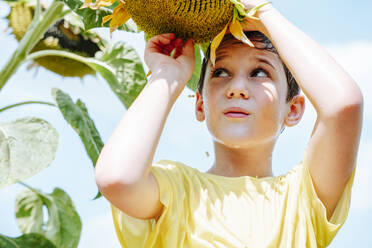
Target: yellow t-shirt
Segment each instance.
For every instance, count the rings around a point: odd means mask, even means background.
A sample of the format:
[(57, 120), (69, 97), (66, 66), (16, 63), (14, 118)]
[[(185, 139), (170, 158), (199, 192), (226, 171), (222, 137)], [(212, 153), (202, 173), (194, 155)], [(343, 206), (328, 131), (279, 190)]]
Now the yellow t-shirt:
[(168, 160), (161, 160), (153, 164), (151, 171), (157, 179), (160, 190), (160, 200), (165, 206), (162, 214), (158, 220), (153, 219), (143, 220), (132, 217), (121, 211), (111, 204), (111, 208), (116, 232), (122, 247), (129, 248), (192, 248), (233, 248), (237, 247), (262, 248), (319, 248), (328, 246), (345, 221), (348, 214), (356, 165), (334, 212), (329, 222), (326, 217), (326, 210), (323, 204), (317, 196), (307, 167), (306, 158), (283, 176), (258, 178), (248, 176), (234, 177), (225, 177), (201, 172), (182, 163)]

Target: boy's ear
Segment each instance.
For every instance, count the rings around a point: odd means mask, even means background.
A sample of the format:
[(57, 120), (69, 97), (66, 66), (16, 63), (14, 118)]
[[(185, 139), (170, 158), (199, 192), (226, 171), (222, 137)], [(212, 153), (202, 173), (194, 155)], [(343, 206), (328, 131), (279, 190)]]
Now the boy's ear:
[(201, 122), (205, 120), (205, 115), (204, 111), (203, 100), (198, 90), (196, 90), (195, 95), (196, 93), (196, 97), (195, 112), (197, 120)]
[(299, 94), (300, 95), (296, 95), (290, 102), (289, 105), (290, 109), (287, 113), (284, 121), (286, 126), (293, 126), (299, 123), (302, 117), (305, 110), (305, 100), (304, 96)]

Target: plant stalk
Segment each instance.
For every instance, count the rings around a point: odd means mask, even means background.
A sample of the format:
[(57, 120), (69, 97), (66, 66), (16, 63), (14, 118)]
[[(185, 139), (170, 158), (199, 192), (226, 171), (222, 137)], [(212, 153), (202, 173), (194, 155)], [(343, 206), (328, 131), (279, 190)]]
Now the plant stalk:
[(10, 59), (5, 65), (0, 72), (0, 91), (11, 76), (25, 59), (30, 50), (33, 48), (42, 37), (47, 30), (54, 22), (63, 17), (63, 11), (64, 4), (59, 1), (53, 1), (51, 5), (45, 12), (43, 16), (34, 15), (35, 16), (31, 24), (29, 25), (28, 30), (25, 35), (20, 42), (17, 48)]
[(0, 111), (1, 112), (11, 108), (27, 104), (43, 104), (57, 107), (56, 104), (48, 102), (40, 101), (25, 101), (27, 102), (23, 102), (15, 104), (14, 104), (1, 108)]

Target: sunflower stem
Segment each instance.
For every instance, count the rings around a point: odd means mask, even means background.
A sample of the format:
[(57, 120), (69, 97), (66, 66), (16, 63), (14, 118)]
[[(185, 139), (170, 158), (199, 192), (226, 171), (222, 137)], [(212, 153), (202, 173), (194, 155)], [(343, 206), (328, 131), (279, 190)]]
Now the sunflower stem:
[(28, 30), (20, 42), (17, 48), (8, 62), (4, 66), (0, 72), (0, 91), (2, 88), (11, 76), (25, 59), (27, 55), (30, 51), (37, 43), (41, 39), (43, 35), (52, 24), (59, 19), (63, 17), (63, 11), (64, 3), (57, 1), (53, 1), (51, 5), (45, 12), (43, 16), (39, 15), (35, 15), (31, 23), (28, 28)]
[(41, 7), (40, 0), (37, 0), (36, 10), (34, 15), (34, 19), (39, 20), (41, 15)]
[(43, 104), (57, 107), (56, 104), (48, 102), (40, 101), (25, 101), (27, 102), (23, 102), (15, 104), (9, 105), (0, 109), (0, 112), (2, 112), (6, 110), (11, 108), (16, 107), (23, 105), (30, 104)]

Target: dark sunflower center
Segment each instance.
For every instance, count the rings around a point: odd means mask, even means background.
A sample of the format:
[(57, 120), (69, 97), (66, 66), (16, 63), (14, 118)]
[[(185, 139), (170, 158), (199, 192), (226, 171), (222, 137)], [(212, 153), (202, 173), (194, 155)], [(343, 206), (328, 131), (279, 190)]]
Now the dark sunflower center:
[(186, 0), (184, 1), (178, 1), (177, 3), (178, 7), (174, 15), (179, 15), (180, 13), (189, 12), (199, 13), (208, 9), (208, 8), (217, 7), (221, 7), (221, 1), (223, 0)]
[(90, 57), (94, 57), (95, 53), (100, 50), (97, 44), (89, 39), (85, 39), (80, 33), (76, 34), (69, 29), (65, 27), (65, 21), (62, 19), (49, 28), (48, 30), (44, 35), (43, 39), (50, 37), (58, 38), (58, 43), (60, 46), (62, 48), (70, 50), (72, 52), (82, 52), (86, 53)]

